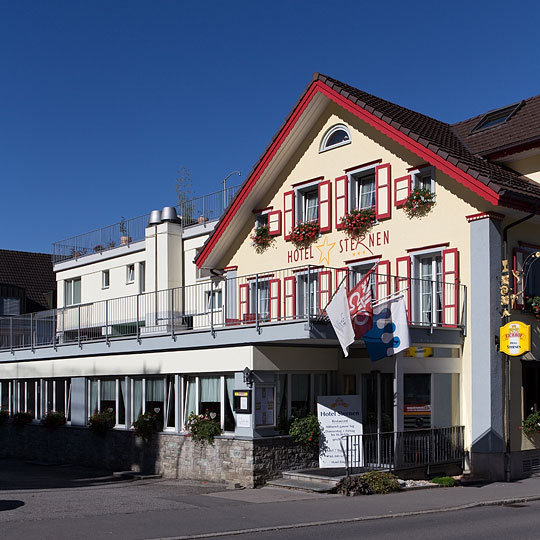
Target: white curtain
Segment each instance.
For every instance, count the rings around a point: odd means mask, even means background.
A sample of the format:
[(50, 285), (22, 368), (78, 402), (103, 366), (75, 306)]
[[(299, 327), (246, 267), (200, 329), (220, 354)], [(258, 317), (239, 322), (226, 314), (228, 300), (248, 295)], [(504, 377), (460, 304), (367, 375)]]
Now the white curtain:
[(116, 387), (115, 380), (101, 380), (101, 401), (116, 401)]
[(136, 421), (140, 415), (142, 411), (142, 380), (138, 379), (133, 379), (133, 416), (132, 421)]
[(220, 402), (220, 377), (200, 377), (200, 402)]
[(188, 416), (192, 412), (196, 412), (196, 381), (195, 377), (187, 377), (186, 388), (185, 404), (184, 421), (186, 421)]

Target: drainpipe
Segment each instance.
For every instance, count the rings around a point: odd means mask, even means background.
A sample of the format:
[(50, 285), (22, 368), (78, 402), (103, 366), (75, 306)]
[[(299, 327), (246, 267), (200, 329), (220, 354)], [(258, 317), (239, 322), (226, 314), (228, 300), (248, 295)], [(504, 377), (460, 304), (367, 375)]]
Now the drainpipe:
[[(510, 420), (509, 416), (510, 410), (510, 357), (503, 353), (503, 383), (504, 387), (503, 406), (503, 435), (505, 446), (505, 454), (504, 458), (505, 464), (505, 481), (510, 482), (511, 478), (511, 470), (510, 459), (511, 455), (510, 434)], [(503, 260), (508, 260), (508, 230), (520, 224), (533, 218), (537, 212), (537, 206), (534, 205), (530, 214), (504, 227), (503, 232)], [(509, 323), (509, 316), (504, 316), (504, 324)], [(513, 291), (514, 294), (518, 291)]]

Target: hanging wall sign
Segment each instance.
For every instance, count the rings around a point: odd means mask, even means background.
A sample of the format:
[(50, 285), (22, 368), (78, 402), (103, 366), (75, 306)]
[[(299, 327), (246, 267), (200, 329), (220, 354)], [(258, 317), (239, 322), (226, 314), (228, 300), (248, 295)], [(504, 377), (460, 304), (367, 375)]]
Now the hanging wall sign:
[(531, 339), (530, 326), (520, 321), (513, 321), (500, 328), (500, 351), (510, 356), (519, 356), (531, 350)]

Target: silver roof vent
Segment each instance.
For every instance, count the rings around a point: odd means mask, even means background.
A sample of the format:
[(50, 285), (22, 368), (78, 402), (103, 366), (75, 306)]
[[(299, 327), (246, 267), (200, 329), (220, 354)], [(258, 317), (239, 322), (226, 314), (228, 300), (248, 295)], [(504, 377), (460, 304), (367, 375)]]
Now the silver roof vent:
[(180, 221), (177, 214), (176, 209), (173, 207), (167, 206), (162, 209), (161, 214), (161, 218), (163, 222), (168, 222), (179, 223)]
[(161, 223), (162, 221), (162, 214), (160, 210), (154, 210), (152, 211), (151, 211), (149, 220), (148, 225), (157, 225)]

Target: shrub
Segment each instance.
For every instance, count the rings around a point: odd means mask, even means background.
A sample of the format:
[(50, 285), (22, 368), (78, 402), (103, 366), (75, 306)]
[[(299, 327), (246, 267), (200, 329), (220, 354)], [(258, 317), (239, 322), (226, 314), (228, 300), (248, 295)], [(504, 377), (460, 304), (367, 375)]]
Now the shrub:
[(269, 234), (269, 228), (266, 224), (256, 228), (254, 232), (250, 237), (252, 241), (252, 246), (254, 247), (257, 254), (262, 254), (270, 247), (275, 243), (275, 238)]
[(290, 239), (293, 245), (298, 249), (304, 249), (308, 247), (317, 240), (320, 232), (320, 227), (317, 219), (316, 221), (300, 222), (293, 228), (290, 235)]
[(384, 494), (399, 490), (399, 485), (398, 478), (391, 473), (380, 471), (372, 471), (362, 475), (363, 478), (367, 483), (373, 494)]
[(319, 444), (320, 428), (318, 420), (316, 415), (310, 413), (303, 418), (293, 418), (289, 430), (289, 434), (293, 439), (296, 442), (300, 443), (309, 449), (317, 449)]
[(336, 492), (339, 494), (351, 496), (356, 494), (363, 495), (372, 495), (373, 493), (369, 485), (363, 477), (363, 476), (356, 475), (354, 476), (348, 476), (340, 480), (336, 488)]
[(66, 419), (64, 413), (55, 411), (48, 411), (43, 417), (41, 421), (46, 427), (51, 428), (58, 428), (66, 423)]
[(536, 433), (540, 433), (540, 411), (533, 411), (524, 419), (520, 428), (527, 437), (532, 438)]
[(370, 231), (376, 220), (376, 211), (372, 208), (366, 208), (368, 209), (353, 210), (343, 216), (341, 220), (343, 229), (349, 237), (356, 240), (358, 239)]
[(430, 212), (435, 204), (435, 195), (431, 191), (420, 188), (416, 188), (411, 191), (411, 193), (407, 199), (404, 208), (405, 212), (410, 219), (416, 217), (423, 217)]
[(5, 409), (0, 409), (0, 425), (5, 424), (9, 419), (9, 411)]
[(534, 315), (536, 319), (540, 319), (540, 296), (536, 296), (532, 297), (526, 297), (525, 302), (525, 308)]
[(157, 413), (149, 411), (139, 415), (138, 419), (133, 423), (135, 430), (135, 435), (142, 438), (146, 441), (149, 441), (154, 433), (162, 430), (162, 423), (160, 418)]
[(216, 413), (210, 413), (207, 409), (204, 414), (200, 414), (190, 413), (185, 428), (188, 435), (192, 437), (195, 442), (201, 444), (213, 444), (215, 436), (221, 435), (222, 431), (219, 422), (216, 418)]
[(431, 478), (431, 482), (439, 485), (445, 487), (454, 487), (455, 485), (455, 479), (452, 477), (448, 476), (445, 476), (441, 477), (436, 477), (432, 479)]
[(32, 422), (34, 418), (33, 412), (29, 411), (27, 412), (19, 412), (14, 414), (12, 420), (12, 421), (15, 426), (22, 427), (27, 424)]
[(89, 429), (95, 433), (101, 435), (105, 435), (106, 431), (111, 428), (115, 426), (115, 417), (113, 409), (108, 409), (101, 412), (95, 412), (90, 418), (88, 423), (89, 425)]

